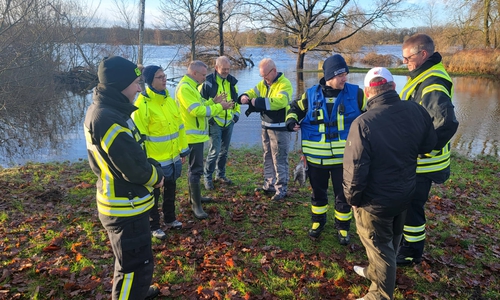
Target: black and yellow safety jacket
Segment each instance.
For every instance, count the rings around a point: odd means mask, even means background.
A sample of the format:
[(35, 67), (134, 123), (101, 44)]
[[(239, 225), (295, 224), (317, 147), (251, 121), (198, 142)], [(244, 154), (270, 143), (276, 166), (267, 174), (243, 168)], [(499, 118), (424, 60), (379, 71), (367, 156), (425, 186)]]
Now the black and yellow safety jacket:
[(280, 71), (270, 86), (263, 79), (252, 89), (239, 96), (246, 95), (251, 99), (256, 98), (254, 107), (250, 102), (248, 110), (260, 113), (262, 122), (261, 123), (263, 129), (271, 129), (281, 131), (286, 131), (285, 119), (292, 99), (293, 89), (291, 82)]
[[(200, 93), (205, 100), (210, 100), (222, 93), (226, 93), (227, 97), (226, 101), (237, 101), (238, 97), (238, 92), (237, 85), (238, 80), (233, 76), (229, 74), (226, 79), (219, 76), (217, 72), (208, 75), (204, 83), (199, 86)], [(240, 105), (236, 103), (232, 109), (228, 109), (221, 112), (217, 115), (213, 116), (214, 121), (221, 127), (227, 127), (233, 122), (234, 114), (239, 118), (240, 112)]]
[(100, 84), (94, 89), (93, 102), (89, 107), (84, 122), (84, 130), (90, 167), (97, 176), (97, 185), (96, 199), (99, 213), (109, 216), (122, 217), (128, 217), (142, 214), (152, 208), (154, 203), (153, 194), (153, 187), (161, 182), (163, 175), (160, 165), (156, 162), (148, 159), (143, 147), (140, 133), (129, 115), (137, 108), (130, 103), (127, 97), (117, 90)]
[[(452, 102), (453, 92), (453, 85), (452, 80), (449, 75), (443, 67), (441, 55), (436, 51), (422, 66), (410, 72), (410, 79), (403, 88), (400, 94), (401, 100), (408, 100), (416, 102), (423, 106), (428, 112), (432, 119), (438, 139), (435, 149), (429, 153), (420, 156), (418, 160), (417, 170), (417, 174), (424, 174), (444, 171), (449, 174), (450, 160), (450, 140), (456, 132), (459, 123), (456, 119)], [(447, 179), (448, 175), (445, 178), (433, 180), (438, 183)]]

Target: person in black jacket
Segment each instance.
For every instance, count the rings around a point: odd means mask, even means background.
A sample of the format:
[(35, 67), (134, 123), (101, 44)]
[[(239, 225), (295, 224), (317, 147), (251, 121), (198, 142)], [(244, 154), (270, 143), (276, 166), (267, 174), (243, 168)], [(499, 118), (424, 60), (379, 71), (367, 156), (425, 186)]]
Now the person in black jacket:
[(119, 56), (105, 57), (100, 63), (98, 69), (99, 82), (94, 91), (93, 102), (88, 108), (84, 123), (84, 128), (90, 167), (97, 176), (97, 187), (96, 198), (99, 218), (108, 235), (115, 259), (112, 294), (112, 299), (151, 299), (159, 294), (159, 289), (151, 284), (154, 265), (151, 244), (151, 234), (149, 224), (149, 210), (154, 206), (153, 189), (162, 187), (164, 175), (159, 163), (147, 157), (142, 144), (142, 136), (129, 115), (138, 108), (132, 104), (137, 93), (141, 91), (139, 83), (141, 72), (137, 65)]
[(451, 161), (450, 140), (456, 132), (459, 124), (456, 118), (452, 102), (453, 92), (453, 82), (443, 65), (441, 55), (435, 51), (434, 41), (427, 34), (416, 34), (407, 39), (403, 44), (403, 62), (407, 65), (409, 72), (409, 79), (403, 88), (400, 94), (401, 99), (416, 102), (426, 109), (433, 121), (438, 140), (433, 150), (428, 153), (419, 156), (417, 163), (417, 187), (407, 214), (403, 231), (403, 240), (397, 256), (397, 265), (402, 266), (421, 262), (426, 238), (426, 219), (424, 207), (428, 199), (432, 184), (442, 184), (449, 178)]
[(432, 150), (437, 140), (431, 118), (425, 109), (416, 103), (409, 101), (402, 101), (396, 92), (392, 75), (387, 69), (378, 67), (370, 70), (365, 77), (365, 93), (368, 98), (367, 111), (352, 122), (345, 148), (343, 166), (343, 184), (346, 200), (353, 208), (358, 235), (366, 249), (369, 265), (365, 268), (354, 266), (354, 272), (372, 281), (368, 294), (363, 299), (392, 299), (396, 280), (396, 253), (401, 240), (406, 210), (410, 203), (412, 194), (415, 192), (417, 159), (418, 155)]

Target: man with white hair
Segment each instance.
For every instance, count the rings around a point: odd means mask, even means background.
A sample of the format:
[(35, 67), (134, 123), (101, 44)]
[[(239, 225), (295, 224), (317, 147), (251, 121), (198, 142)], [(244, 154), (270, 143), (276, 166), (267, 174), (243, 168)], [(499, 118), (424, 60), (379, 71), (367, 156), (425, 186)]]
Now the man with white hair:
[(262, 188), (256, 188), (256, 191), (261, 191), (265, 193), (275, 193), (270, 200), (277, 201), (282, 200), (286, 197), (289, 175), (289, 171), (288, 154), (290, 146), (291, 133), (287, 131), (285, 119), (290, 106), (293, 90), (291, 83), (282, 72), (278, 72), (275, 64), (273, 60), (269, 58), (264, 58), (259, 64), (259, 69), (260, 75), (263, 79), (252, 89), (247, 91), (239, 97), (238, 102), (242, 104), (249, 104), (249, 109), (244, 113), (248, 116), (252, 112), (259, 112), (261, 116), (263, 154), (264, 166), (264, 183)]
[(385, 68), (378, 67), (370, 70), (364, 79), (365, 93), (368, 99), (367, 111), (352, 122), (346, 144), (343, 165), (343, 183), (346, 200), (353, 208), (358, 235), (366, 250), (369, 263), (368, 267), (354, 266), (354, 271), (359, 275), (372, 281), (368, 294), (361, 299), (393, 299), (396, 277), (396, 255), (402, 235), (405, 216), (416, 186), (417, 155), (431, 151), (438, 140), (430, 116), (422, 106), (410, 101), (402, 101), (395, 90), (395, 85), (392, 74)]
[[(234, 125), (239, 119), (241, 105), (237, 104), (231, 109), (224, 110), (217, 115), (215, 115), (209, 119), (209, 147), (204, 169), (204, 185), (207, 190), (214, 190), (213, 179), (213, 173), (215, 172), (215, 180), (228, 185), (232, 185), (232, 180), (226, 176), (226, 166), (229, 150), (230, 143)], [(207, 76), (205, 81), (199, 88), (203, 98), (209, 100), (214, 98), (218, 95), (224, 95), (227, 102), (234, 102), (238, 99), (237, 79), (230, 74), (231, 66), (231, 62), (227, 56), (221, 56), (216, 59), (215, 66), (215, 71)]]

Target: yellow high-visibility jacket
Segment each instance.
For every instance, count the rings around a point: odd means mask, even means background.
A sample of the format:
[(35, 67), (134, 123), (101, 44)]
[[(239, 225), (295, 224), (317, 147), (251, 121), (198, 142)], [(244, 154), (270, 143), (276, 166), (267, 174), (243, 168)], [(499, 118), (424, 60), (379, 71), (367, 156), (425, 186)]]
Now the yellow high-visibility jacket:
[(134, 121), (145, 140), (145, 145), (148, 156), (153, 158), (160, 163), (162, 167), (170, 165), (177, 161), (182, 157), (187, 156), (189, 152), (185, 130), (179, 108), (174, 99), (170, 97), (168, 90), (166, 90), (164, 95), (154, 92), (151, 88), (147, 87), (145, 91), (139, 95), (135, 102), (135, 106), (139, 108), (131, 115)]
[[(216, 72), (208, 75), (205, 82), (198, 87), (203, 98), (210, 100), (224, 92), (228, 95), (226, 101), (237, 101), (238, 97), (238, 90), (236, 84), (238, 80), (230, 74), (225, 78), (220, 77)], [(240, 105), (235, 102), (234, 108), (223, 111), (217, 115), (213, 117), (213, 118), (218, 125), (222, 127), (226, 127), (230, 125), (233, 121), (235, 114), (239, 119), (240, 111)]]
[(273, 83), (269, 86), (266, 84), (265, 80), (261, 80), (254, 88), (244, 93), (250, 98), (256, 98), (254, 111), (260, 112), (263, 128), (279, 130), (285, 131), (286, 129), (285, 121), (288, 110), (289, 110), (293, 92), (293, 88), (290, 81), (282, 73), (278, 73), (277, 77)]
[(208, 119), (218, 114), (223, 111), (222, 105), (218, 103), (214, 103), (213, 100), (205, 100), (201, 95), (197, 88), (198, 85), (196, 81), (187, 75), (185, 75), (180, 81), (176, 89), (175, 98), (180, 108), (182, 118), (185, 126), (188, 144), (201, 143), (206, 141), (209, 139), (208, 130)]

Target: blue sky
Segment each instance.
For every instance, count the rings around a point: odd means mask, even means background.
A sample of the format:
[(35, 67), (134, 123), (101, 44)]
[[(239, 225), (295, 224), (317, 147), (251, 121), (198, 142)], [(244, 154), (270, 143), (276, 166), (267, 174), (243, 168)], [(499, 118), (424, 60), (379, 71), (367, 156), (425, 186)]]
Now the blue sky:
[[(425, 16), (427, 13), (429, 7), (427, 3), (436, 3), (436, 14), (443, 16), (444, 14), (438, 12), (443, 7), (442, 1), (428, 0), (406, 0), (404, 4), (405, 8), (412, 5), (420, 5), (422, 8), (421, 13), (415, 15), (411, 18), (406, 18), (396, 23), (396, 27), (405, 28), (416, 27), (425, 25)], [(98, 10), (98, 13), (103, 21), (107, 23), (106, 25), (120, 25), (120, 22), (116, 12), (116, 8), (113, 0), (101, 0), (101, 4)], [(146, 27), (152, 27), (155, 22), (155, 18), (160, 14), (156, 11), (159, 6), (160, 0), (146, 0)], [(368, 6), (373, 5), (374, 0), (357, 0), (358, 4), (364, 6)], [(137, 0), (122, 0), (131, 5), (138, 5), (139, 1)], [(99, 0), (94, 0), (89, 5), (94, 8), (96, 8)], [(441, 19), (436, 21), (442, 21)]]

